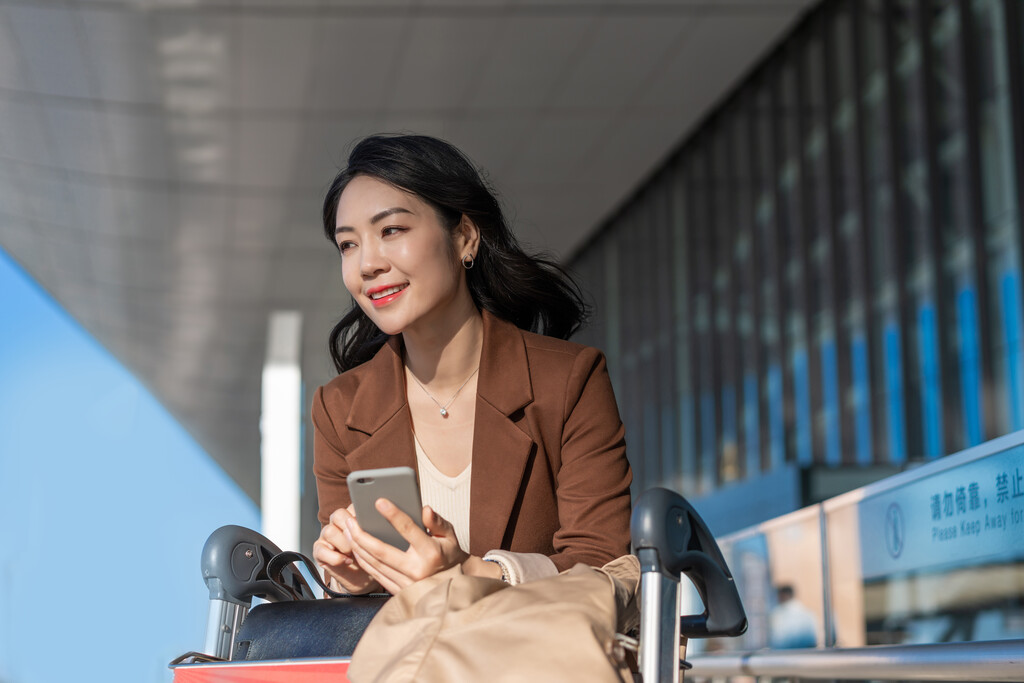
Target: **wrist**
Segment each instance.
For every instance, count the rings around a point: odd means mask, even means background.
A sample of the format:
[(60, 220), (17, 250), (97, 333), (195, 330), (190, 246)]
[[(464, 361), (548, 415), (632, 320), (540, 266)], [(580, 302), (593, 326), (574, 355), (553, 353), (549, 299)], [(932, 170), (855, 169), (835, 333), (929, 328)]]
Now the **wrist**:
[(467, 575), (500, 580), (504, 580), (504, 572), (502, 567), (499, 563), (470, 555), (462, 564), (463, 574)]

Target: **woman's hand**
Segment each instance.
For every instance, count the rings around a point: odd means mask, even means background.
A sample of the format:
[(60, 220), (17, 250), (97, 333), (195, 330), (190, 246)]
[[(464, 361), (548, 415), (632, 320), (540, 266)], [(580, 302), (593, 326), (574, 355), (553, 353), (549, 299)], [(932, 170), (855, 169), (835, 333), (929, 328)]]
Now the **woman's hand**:
[(353, 505), (345, 509), (340, 507), (331, 516), (328, 524), (322, 528), (320, 536), (313, 546), (313, 559), (326, 571), (328, 580), (333, 579), (344, 590), (350, 593), (359, 594), (371, 592), (379, 587), (376, 581), (358, 565), (352, 551), (352, 546), (345, 530), (348, 521), (355, 519)]
[(345, 532), (347, 544), (361, 569), (380, 584), (384, 589), (393, 594), (412, 583), (464, 562), (471, 557), (459, 546), (453, 526), (428, 506), (422, 508), (422, 520), (426, 532), (419, 528), (410, 517), (385, 498), (376, 501), (376, 508), (410, 544), (408, 550), (402, 551), (362, 530), (351, 514), (345, 521)]

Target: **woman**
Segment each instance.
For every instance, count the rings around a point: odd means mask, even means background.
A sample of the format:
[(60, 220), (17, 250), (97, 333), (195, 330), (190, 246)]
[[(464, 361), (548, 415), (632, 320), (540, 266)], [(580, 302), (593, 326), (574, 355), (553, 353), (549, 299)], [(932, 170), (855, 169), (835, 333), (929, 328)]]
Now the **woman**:
[[(575, 286), (555, 265), (523, 254), (507, 225), (499, 206), (472, 163), (449, 143), (423, 136), (374, 136), (360, 141), (327, 192), (323, 212), (325, 234), (339, 249), (344, 283), (356, 304), (331, 333), (331, 353), (340, 376), (317, 390), (313, 404), (314, 454), (322, 530), (313, 554), (336, 589), (358, 594), (383, 589), (394, 593), (413, 582), (460, 564), (463, 573), (518, 582), (551, 575), (581, 562), (598, 566), (629, 552), (630, 476), (620, 420), (602, 354), (594, 349), (564, 341), (580, 326), (586, 310)], [(411, 543), (403, 552), (360, 530), (351, 507), (345, 478), (352, 470), (404, 465), (416, 468), (423, 499), (423, 530), (388, 501), (379, 500), (376, 507)]]

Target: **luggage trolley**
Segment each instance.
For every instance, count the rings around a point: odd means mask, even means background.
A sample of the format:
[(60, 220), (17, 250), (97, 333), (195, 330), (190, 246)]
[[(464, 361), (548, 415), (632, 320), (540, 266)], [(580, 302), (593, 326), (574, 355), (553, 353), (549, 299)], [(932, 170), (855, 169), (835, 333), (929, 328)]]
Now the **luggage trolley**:
[[(281, 551), (264, 536), (241, 526), (221, 527), (210, 536), (202, 552), (202, 571), (211, 599), (204, 652), (184, 655), (171, 662), (175, 683), (299, 683), (328, 680), (344, 682), (355, 641), (384, 601), (383, 596), (318, 600), (302, 575), (289, 564), (300, 555)], [(682, 670), (689, 667), (685, 660), (686, 639), (738, 636), (747, 629), (746, 617), (733, 578), (710, 531), (696, 510), (680, 495), (659, 487), (641, 494), (630, 518), (634, 552), (641, 564), (640, 606), (641, 618), (637, 650), (639, 671), (635, 679), (644, 683), (680, 683)], [(252, 632), (277, 619), (295, 620), (297, 615), (311, 625), (300, 633), (288, 633), (276, 641), (251, 648)], [(705, 607), (703, 614), (680, 616), (680, 575), (686, 575), (695, 586)], [(266, 602), (249, 610), (254, 596)]]

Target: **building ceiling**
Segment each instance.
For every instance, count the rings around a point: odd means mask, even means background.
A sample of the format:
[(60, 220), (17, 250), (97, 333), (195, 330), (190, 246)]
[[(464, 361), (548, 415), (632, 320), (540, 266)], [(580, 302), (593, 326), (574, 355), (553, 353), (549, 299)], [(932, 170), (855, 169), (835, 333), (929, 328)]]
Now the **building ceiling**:
[(441, 136), (457, 144), (490, 174), (524, 243), (563, 257), (573, 252), (796, 21), (811, 0), (645, 0), (449, 0), (0, 0), (0, 244), (94, 336), (141, 380), (254, 500), (259, 501), (259, 403), (269, 312), (286, 308), (303, 312), (303, 370), (306, 394), (333, 375), (326, 348), (328, 330), (349, 305), (334, 252), (322, 236), (318, 215), (324, 191), (356, 138), (374, 132), (415, 132)]

